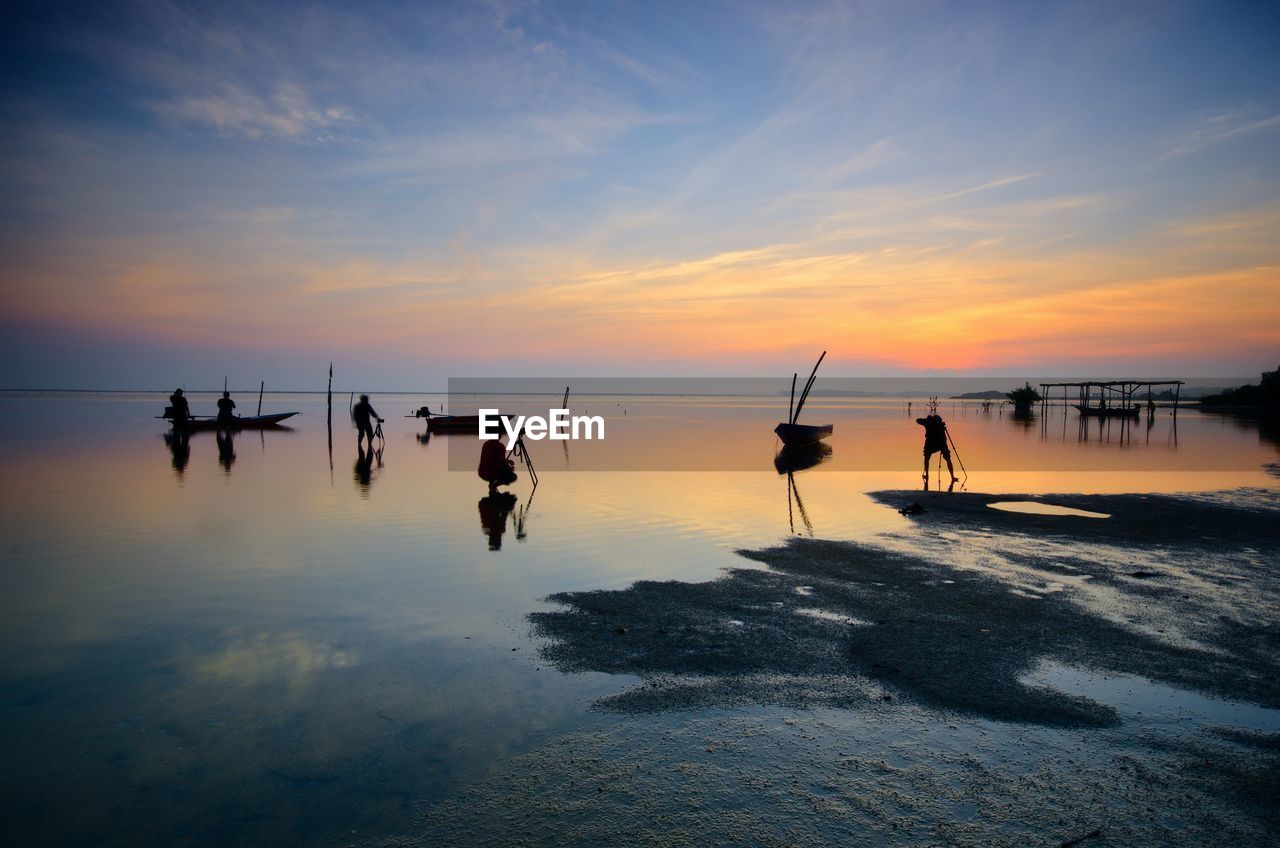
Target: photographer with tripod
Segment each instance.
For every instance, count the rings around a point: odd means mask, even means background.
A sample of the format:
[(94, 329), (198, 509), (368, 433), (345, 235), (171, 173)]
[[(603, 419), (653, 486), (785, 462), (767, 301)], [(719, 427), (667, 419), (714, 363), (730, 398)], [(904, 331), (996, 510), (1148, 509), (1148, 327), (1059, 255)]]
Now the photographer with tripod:
[(930, 404), (930, 414), (923, 418), (917, 418), (915, 422), (925, 428), (923, 476), (924, 489), (929, 490), (929, 463), (934, 453), (940, 453), (945, 460), (951, 479), (951, 488), (959, 479), (954, 473), (951, 452), (949, 445), (949, 435), (945, 421), (936, 413), (936, 402)]

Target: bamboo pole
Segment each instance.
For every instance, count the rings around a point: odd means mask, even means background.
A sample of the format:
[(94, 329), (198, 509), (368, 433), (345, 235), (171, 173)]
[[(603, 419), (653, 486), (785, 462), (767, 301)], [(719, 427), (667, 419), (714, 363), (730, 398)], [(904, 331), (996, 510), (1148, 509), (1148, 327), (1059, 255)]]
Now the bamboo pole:
[(816, 373), (827, 352), (823, 351), (813, 370), (797, 405), (795, 411), (792, 421), (790, 423), (795, 424), (798, 418), (816, 377)]
[(794, 423), (794, 413), (795, 389), (798, 377), (798, 373), (793, 373), (793, 381), (791, 385), (791, 390), (789, 402), (788, 419), (788, 423)]
[(260, 390), (258, 402), (257, 413), (258, 416), (261, 416), (262, 401), (263, 397), (263, 393), (265, 385), (265, 380), (260, 381)]

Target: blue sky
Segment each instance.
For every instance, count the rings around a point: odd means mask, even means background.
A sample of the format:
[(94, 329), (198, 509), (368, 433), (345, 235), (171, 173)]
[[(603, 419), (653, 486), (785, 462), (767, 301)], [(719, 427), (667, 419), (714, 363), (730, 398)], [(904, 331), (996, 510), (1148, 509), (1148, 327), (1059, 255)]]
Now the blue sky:
[(1276, 5), (1188, 3), (851, 3), (98, 4), (21, 6), (4, 37), (0, 308), (6, 332), (2, 385), (207, 386), (223, 374), (303, 386), (332, 358), (360, 385), (411, 389), (467, 373), (786, 373), (824, 347), (841, 373), (985, 372), (1247, 374), (1277, 365), (1280, 106)]

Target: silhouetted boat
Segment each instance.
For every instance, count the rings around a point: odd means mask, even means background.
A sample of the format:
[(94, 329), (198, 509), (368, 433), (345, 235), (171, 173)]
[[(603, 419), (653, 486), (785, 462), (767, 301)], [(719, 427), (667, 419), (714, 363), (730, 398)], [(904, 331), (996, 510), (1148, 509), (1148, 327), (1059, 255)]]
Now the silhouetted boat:
[(172, 424), (175, 430), (198, 431), (251, 429), (266, 429), (276, 427), (283, 421), (297, 414), (297, 411), (264, 415), (235, 417), (229, 421), (221, 422), (214, 418), (192, 418), (180, 422), (176, 421)]
[(779, 423), (773, 430), (786, 447), (799, 447), (816, 443), (833, 432), (833, 425), (801, 425), (797, 423), (799, 415), (816, 379), (816, 373), (826, 354), (825, 350), (815, 365), (797, 403), (795, 401), (795, 390), (798, 374), (793, 376), (788, 422)]
[(780, 423), (775, 427), (774, 432), (786, 447), (799, 447), (811, 445), (830, 435), (833, 431), (833, 424), (817, 425), (808, 425)]
[(1125, 407), (1104, 407), (1088, 406), (1081, 404), (1072, 404), (1082, 416), (1093, 417), (1124, 417), (1139, 418), (1142, 408), (1137, 406)]

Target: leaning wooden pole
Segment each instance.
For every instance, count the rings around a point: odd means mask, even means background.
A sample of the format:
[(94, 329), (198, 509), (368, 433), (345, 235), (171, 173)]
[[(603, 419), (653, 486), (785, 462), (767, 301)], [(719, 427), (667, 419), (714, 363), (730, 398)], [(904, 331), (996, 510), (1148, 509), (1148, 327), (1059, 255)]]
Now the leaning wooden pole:
[(793, 381), (791, 385), (791, 390), (789, 403), (788, 424), (794, 424), (794, 413), (795, 391), (798, 373), (793, 373)]
[(825, 357), (827, 351), (823, 351), (812, 372), (797, 404), (792, 422), (793, 425), (798, 419), (802, 408), (813, 386), (818, 368)]
[(260, 381), (260, 390), (258, 402), (257, 413), (258, 416), (261, 416), (262, 403), (263, 397), (263, 393), (265, 385), (265, 380)]

